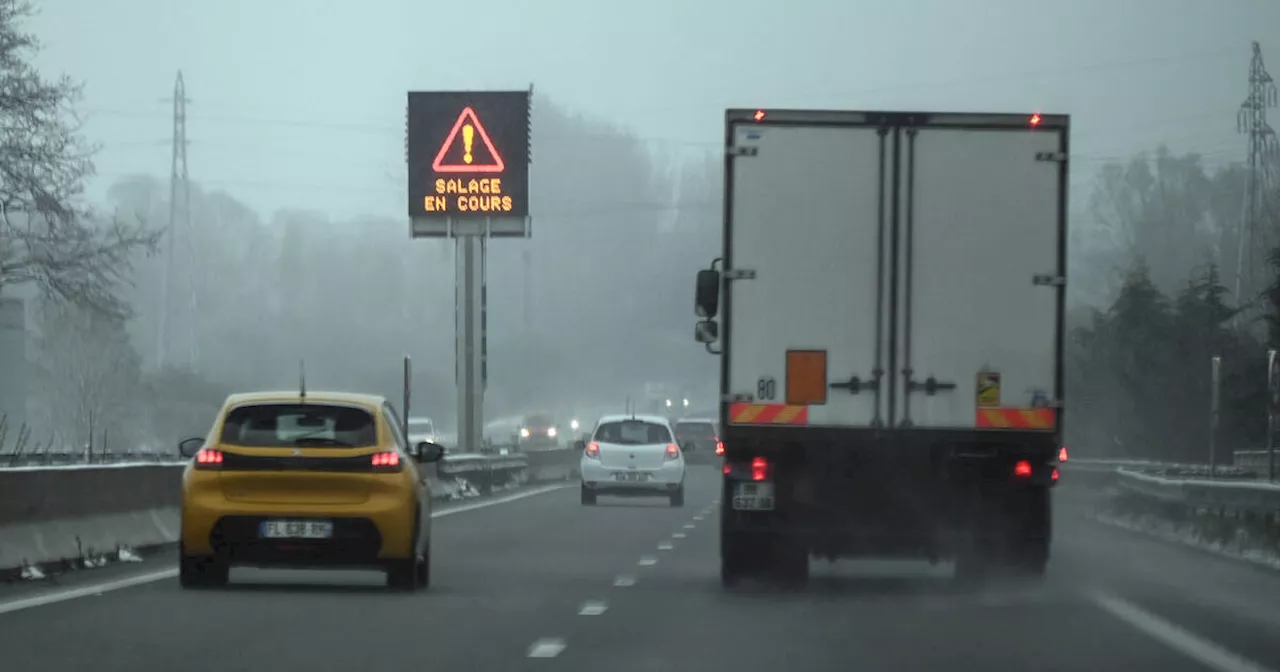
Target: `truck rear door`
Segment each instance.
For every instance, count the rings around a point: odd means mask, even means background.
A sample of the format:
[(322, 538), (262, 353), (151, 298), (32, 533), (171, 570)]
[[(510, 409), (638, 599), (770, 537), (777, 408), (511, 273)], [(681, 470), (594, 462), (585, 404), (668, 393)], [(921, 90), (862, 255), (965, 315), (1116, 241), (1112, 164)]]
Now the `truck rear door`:
[(741, 109), (727, 113), (725, 296), (723, 315), (724, 393), (736, 399), (726, 413), (728, 424), (1054, 431), (1060, 388), (1065, 280), (1066, 116), (785, 111), (760, 115)]
[[(873, 380), (880, 365), (879, 313), (886, 309), (882, 283), (885, 262), (883, 217), (887, 150), (886, 137), (873, 125), (753, 124), (728, 124), (731, 157), (726, 164), (727, 237), (725, 268), (754, 271), (754, 278), (725, 283), (724, 348), (727, 392), (750, 396), (750, 402), (730, 404), (728, 424), (863, 426), (876, 425), (888, 408), (879, 395), (868, 388), (857, 394), (828, 394), (830, 383)], [(828, 381), (828, 371), (841, 379)]]
[(1056, 427), (1055, 403), (1061, 396), (1062, 313), (1064, 296), (1067, 121), (1065, 117), (990, 115), (930, 115), (900, 128), (899, 173), (902, 186), (897, 237), (894, 370), (898, 372), (891, 414), (896, 426), (947, 429), (1008, 429), (1053, 431)]

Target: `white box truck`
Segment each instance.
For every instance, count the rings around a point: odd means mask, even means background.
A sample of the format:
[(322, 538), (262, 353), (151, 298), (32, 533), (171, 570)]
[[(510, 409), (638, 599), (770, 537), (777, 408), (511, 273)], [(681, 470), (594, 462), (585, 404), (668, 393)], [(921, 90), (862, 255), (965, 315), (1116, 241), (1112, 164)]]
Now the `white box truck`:
[(726, 114), (723, 254), (697, 276), (695, 338), (721, 359), (720, 419), (725, 450), (720, 526), (722, 582), (728, 586), (750, 576), (804, 582), (811, 558), (888, 557), (954, 560), (958, 577), (980, 577), (993, 569), (1042, 576), (1050, 554), (1052, 489), (1057, 481), (1062, 412), (1069, 119), (1066, 115), (730, 110)]

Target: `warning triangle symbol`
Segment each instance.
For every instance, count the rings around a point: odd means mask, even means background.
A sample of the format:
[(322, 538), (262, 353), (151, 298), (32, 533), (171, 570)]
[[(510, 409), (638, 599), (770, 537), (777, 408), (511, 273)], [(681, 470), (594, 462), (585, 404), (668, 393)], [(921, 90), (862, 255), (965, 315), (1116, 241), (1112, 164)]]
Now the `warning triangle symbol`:
[[(505, 163), (473, 109), (468, 106), (463, 109), (437, 154), (432, 165), (434, 171), (440, 173), (497, 173), (505, 171)], [(487, 161), (483, 157), (487, 153), (489, 157)]]

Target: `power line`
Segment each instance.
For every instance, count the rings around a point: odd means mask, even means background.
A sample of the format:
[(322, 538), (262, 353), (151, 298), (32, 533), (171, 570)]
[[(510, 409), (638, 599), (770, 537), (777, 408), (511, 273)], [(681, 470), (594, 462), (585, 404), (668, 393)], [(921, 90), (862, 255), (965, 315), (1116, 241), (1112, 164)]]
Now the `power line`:
[[(1152, 57), (1098, 62), (1049, 68), (1041, 68), (964, 78), (908, 83), (886, 87), (873, 87), (847, 90), (840, 95), (861, 96), (872, 93), (958, 86), (970, 86), (976, 83), (1058, 75), (1103, 70), (1113, 70), (1127, 67), (1231, 57), (1237, 57), (1240, 53), (1235, 49), (1214, 49)], [(343, 130), (394, 135), (399, 141), (405, 133), (402, 126), (372, 122), (337, 120), (317, 120), (208, 114), (192, 116), (192, 121), (245, 125), (266, 125), (327, 130)], [(155, 117), (163, 114), (157, 111), (98, 107), (84, 107), (82, 112), (107, 116), (136, 117)], [(642, 142), (654, 142), (685, 145), (703, 145), (718, 147), (722, 142), (691, 139), (649, 137), (638, 139)]]

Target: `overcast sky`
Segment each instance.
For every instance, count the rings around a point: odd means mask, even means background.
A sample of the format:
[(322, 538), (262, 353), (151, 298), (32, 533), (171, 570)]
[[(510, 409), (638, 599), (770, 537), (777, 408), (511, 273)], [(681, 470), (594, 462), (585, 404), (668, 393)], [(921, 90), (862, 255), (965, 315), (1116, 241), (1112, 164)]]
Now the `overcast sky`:
[[(1075, 187), (1082, 187), (1099, 162), (1165, 143), (1177, 150), (1197, 150), (1217, 164), (1244, 156), (1244, 139), (1236, 131), (1236, 110), (1246, 94), (1251, 39), (1261, 40), (1274, 73), (1280, 73), (1280, 3), (1273, 0), (901, 0), (894, 3), (824, 0), (650, 0), (638, 3), (601, 0), (489, 0), (485, 2), (410, 2), (406, 0), (41, 0), (42, 13), (32, 26), (47, 45), (39, 66), (84, 80), (88, 135), (103, 146), (90, 196), (101, 199), (110, 181), (129, 173), (169, 174), (173, 78), (182, 69), (190, 103), (190, 177), (211, 187), (221, 187), (261, 211), (304, 206), (347, 216), (362, 213), (402, 216), (404, 208), (403, 119), (407, 89), (536, 89), (566, 107), (622, 125), (663, 151), (716, 148), (726, 106), (1065, 112), (1074, 115)], [(535, 170), (553, 170), (536, 163), (538, 136), (534, 128)]]

